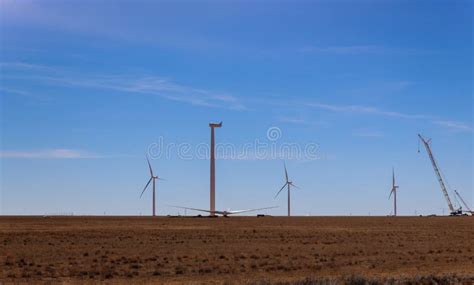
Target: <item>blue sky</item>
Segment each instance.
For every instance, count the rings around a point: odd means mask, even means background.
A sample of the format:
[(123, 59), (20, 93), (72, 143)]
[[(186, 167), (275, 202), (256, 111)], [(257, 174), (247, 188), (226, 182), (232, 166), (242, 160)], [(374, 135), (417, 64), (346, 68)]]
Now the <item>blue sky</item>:
[[(276, 205), (281, 207), (268, 212), (277, 215), (286, 213), (286, 196), (272, 198), (284, 182), (283, 159), (287, 164), (290, 176), (301, 189), (292, 192), (292, 210), (295, 215), (385, 215), (391, 212), (392, 202), (387, 199), (391, 185), (391, 167), (395, 167), (399, 189), (399, 213), (403, 215), (441, 213), (447, 207), (424, 149), (418, 154), (417, 132), (432, 138), (433, 151), (451, 187), (458, 190), (473, 205), (473, 104), (472, 63), (473, 7), (470, 1), (244, 1), (181, 1), (175, 2), (135, 1), (21, 1), (1, 0), (0, 5), (1, 186), (0, 214), (34, 214), (55, 213), (136, 215), (151, 213), (151, 191), (138, 198), (148, 177), (145, 155), (156, 143), (185, 145), (193, 150), (209, 142), (209, 121), (224, 121), (223, 128), (216, 130), (217, 142), (241, 150), (258, 142), (277, 149), (274, 156), (258, 157), (252, 147), (239, 156), (221, 155), (217, 162), (217, 209), (241, 209)], [(158, 182), (158, 214), (174, 214), (179, 211), (165, 205), (172, 204), (204, 208), (209, 206), (209, 160), (197, 155), (180, 157), (175, 147), (168, 155), (152, 158), (153, 170), (168, 180)], [(317, 156), (302, 155), (285, 158), (282, 147), (289, 144), (302, 149), (309, 145), (317, 145)], [(268, 128), (279, 131), (277, 141), (267, 139)]]

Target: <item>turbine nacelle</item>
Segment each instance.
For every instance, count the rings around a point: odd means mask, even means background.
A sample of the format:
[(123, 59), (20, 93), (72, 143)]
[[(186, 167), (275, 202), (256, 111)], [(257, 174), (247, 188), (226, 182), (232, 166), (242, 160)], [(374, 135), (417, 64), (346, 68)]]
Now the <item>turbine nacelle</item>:
[(209, 123), (209, 126), (212, 128), (218, 128), (222, 127), (222, 121), (218, 123)]

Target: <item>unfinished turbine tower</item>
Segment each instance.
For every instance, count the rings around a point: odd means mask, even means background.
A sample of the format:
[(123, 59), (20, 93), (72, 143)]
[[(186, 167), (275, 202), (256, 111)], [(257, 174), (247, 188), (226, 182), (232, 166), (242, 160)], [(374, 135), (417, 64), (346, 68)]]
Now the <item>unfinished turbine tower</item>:
[(290, 191), (291, 193), (291, 187), (296, 187), (294, 188), (300, 189), (300, 188), (293, 184), (293, 182), (289, 180), (288, 174), (287, 172), (286, 165), (284, 162), (284, 166), (286, 182), (285, 183), (277, 193), (274, 198), (276, 198), (285, 187), (287, 187), (287, 200), (288, 204), (287, 208), (288, 212), (288, 217), (292, 216), (291, 215), (291, 197)]
[(210, 157), (210, 211), (209, 209), (210, 213), (211, 216), (215, 216), (215, 138), (214, 129), (222, 127), (222, 122), (218, 123), (209, 123), (209, 127), (211, 128), (211, 136)]
[(389, 196), (389, 200), (393, 193), (394, 199), (394, 216), (397, 216), (397, 189), (400, 187), (395, 185), (395, 179), (394, 170), (392, 167), (392, 188)]
[(150, 178), (147, 183), (142, 192), (140, 196), (140, 199), (143, 195), (143, 194), (151, 182), (153, 181), (153, 187), (152, 210), (152, 216), (156, 216), (156, 210), (155, 203), (156, 195), (155, 188), (156, 184), (155, 180), (157, 179), (164, 180), (153, 174), (153, 171), (150, 163), (148, 158), (147, 156), (147, 161), (150, 173)]

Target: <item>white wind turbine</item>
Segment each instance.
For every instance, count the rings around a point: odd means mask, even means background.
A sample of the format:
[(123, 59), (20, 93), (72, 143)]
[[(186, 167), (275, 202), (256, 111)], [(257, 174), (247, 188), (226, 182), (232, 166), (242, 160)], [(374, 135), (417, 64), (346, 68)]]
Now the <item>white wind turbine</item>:
[(282, 192), (285, 187), (287, 187), (288, 201), (288, 216), (291, 216), (291, 207), (290, 199), (291, 193), (290, 195), (291, 189), (291, 187), (296, 187), (294, 188), (300, 189), (300, 188), (293, 184), (293, 182), (289, 180), (287, 171), (285, 162), (284, 165), (286, 182), (285, 183), (277, 193), (274, 198), (275, 198)]
[(392, 167), (392, 188), (390, 193), (389, 198), (390, 199), (393, 193), (394, 199), (394, 216), (397, 216), (397, 189), (400, 187), (395, 185), (395, 177), (394, 170)]
[(148, 158), (147, 156), (147, 160), (149, 168), (150, 174), (150, 178), (147, 183), (142, 192), (140, 196), (140, 199), (143, 195), (143, 194), (149, 185), (152, 180), (153, 182), (153, 191), (152, 210), (152, 215), (155, 216), (156, 216), (155, 211), (155, 199), (156, 195), (155, 190), (155, 184), (156, 184), (155, 180), (159, 179), (161, 180), (165, 180), (153, 174), (153, 171), (150, 163)]

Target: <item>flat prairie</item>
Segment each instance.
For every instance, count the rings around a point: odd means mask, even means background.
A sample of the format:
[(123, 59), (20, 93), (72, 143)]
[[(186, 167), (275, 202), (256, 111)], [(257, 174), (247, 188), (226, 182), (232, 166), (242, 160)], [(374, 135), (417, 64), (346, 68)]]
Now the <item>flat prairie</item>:
[(0, 284), (15, 283), (20, 284), (45, 283), (88, 284), (102, 283), (119, 284), (179, 284), (183, 283), (202, 284), (297, 284), (363, 284), (360, 280), (385, 280), (378, 283), (418, 283), (431, 284), (435, 282), (474, 284), (474, 217), (244, 217), (216, 218), (178, 217), (27, 217), (5, 217), (0, 217)]

